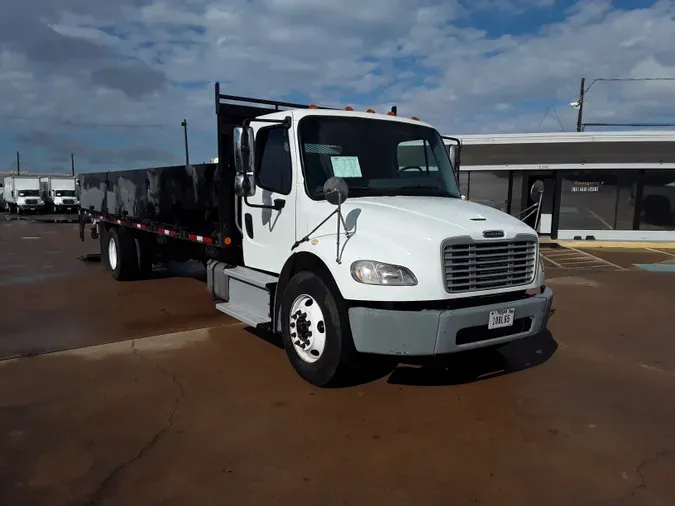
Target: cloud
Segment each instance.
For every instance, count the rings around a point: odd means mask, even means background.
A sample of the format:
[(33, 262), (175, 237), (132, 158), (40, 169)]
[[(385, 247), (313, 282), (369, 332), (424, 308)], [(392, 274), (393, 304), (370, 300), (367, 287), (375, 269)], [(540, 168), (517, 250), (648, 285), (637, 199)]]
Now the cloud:
[[(395, 103), (405, 116), (416, 115), (437, 125), (445, 133), (558, 130), (561, 126), (547, 110), (554, 104), (564, 126), (573, 129), (577, 112), (566, 105), (578, 96), (579, 78), (618, 77), (675, 76), (675, 54), (671, 49), (675, 23), (675, 0), (661, 0), (643, 8), (619, 9), (610, 0), (584, 0), (574, 3), (549, 0), (323, 0), (120, 0), (110, 3), (81, 0), (25, 0), (19, 4), (9, 1), (0, 20), (0, 96), (10, 98), (0, 102), (0, 113), (16, 118), (0, 127), (0, 161), (12, 158), (11, 140), (16, 136), (26, 145), (26, 135), (41, 135), (40, 119), (54, 123), (63, 135), (56, 143), (41, 143), (42, 149), (60, 150), (58, 143), (81, 138), (82, 128), (72, 127), (72, 122), (96, 125), (95, 131), (72, 147), (85, 152), (92, 165), (109, 155), (113, 164), (154, 163), (179, 158), (182, 151), (180, 121), (186, 117), (190, 126), (191, 146), (199, 160), (215, 156), (213, 82), (220, 80), (226, 93), (386, 110)], [(585, 110), (586, 121), (665, 121), (675, 118), (675, 82), (596, 83), (589, 92)], [(166, 125), (161, 134), (149, 128), (105, 129), (103, 125)], [(133, 147), (155, 145), (154, 161)]]

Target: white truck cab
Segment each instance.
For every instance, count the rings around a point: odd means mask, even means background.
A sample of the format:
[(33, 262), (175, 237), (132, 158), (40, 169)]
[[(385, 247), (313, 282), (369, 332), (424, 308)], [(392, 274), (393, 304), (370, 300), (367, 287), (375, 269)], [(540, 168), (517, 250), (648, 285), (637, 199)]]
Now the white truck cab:
[(516, 218), (492, 208), (464, 200), (458, 187), (459, 145), (449, 153), (439, 132), (420, 120), (374, 113), (308, 108), (271, 113), (253, 118), (233, 131), (236, 224), (242, 236), (243, 266), (209, 261), (208, 282), (220, 310), (252, 325), (269, 324), (272, 331), (281, 332), (291, 364), (302, 377), (316, 385), (328, 385), (350, 368), (354, 358), (371, 354), (397, 356), (432, 356), (494, 346), (535, 335), (546, 327), (552, 304), (552, 292), (545, 284), (536, 231)]
[(35, 176), (26, 176), (17, 175), (5, 177), (3, 190), (5, 205), (7, 210), (19, 214), (23, 212), (39, 212), (43, 211), (45, 204), (40, 194), (40, 188), (39, 177)]
[(43, 197), (49, 210), (57, 212), (62, 212), (66, 211), (71, 212), (76, 210), (80, 204), (76, 194), (76, 184), (74, 176), (45, 176), (40, 178), (40, 184)]

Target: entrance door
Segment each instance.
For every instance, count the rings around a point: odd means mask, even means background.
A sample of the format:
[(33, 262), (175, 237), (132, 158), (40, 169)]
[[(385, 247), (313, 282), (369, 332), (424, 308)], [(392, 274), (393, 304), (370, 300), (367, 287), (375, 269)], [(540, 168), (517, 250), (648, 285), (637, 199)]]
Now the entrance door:
[[(523, 190), (524, 194), (524, 208), (532, 206), (535, 202), (530, 195), (530, 188), (535, 181), (540, 180), (544, 182), (544, 190), (541, 202), (541, 209), (539, 217), (539, 221), (536, 227), (537, 232), (541, 235), (551, 235), (553, 212), (553, 196), (555, 184), (555, 178), (551, 175), (529, 175), (525, 178), (526, 182), (526, 186)], [(534, 228), (537, 216), (536, 213), (526, 219), (525, 222)]]

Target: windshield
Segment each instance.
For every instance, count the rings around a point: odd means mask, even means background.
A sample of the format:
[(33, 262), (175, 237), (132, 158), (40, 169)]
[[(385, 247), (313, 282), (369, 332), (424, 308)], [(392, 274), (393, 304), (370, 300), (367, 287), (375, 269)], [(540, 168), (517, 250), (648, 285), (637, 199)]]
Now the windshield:
[(75, 195), (75, 191), (73, 190), (56, 190), (55, 192), (55, 196), (58, 197), (74, 197)]
[(19, 190), (18, 192), (18, 196), (23, 197), (35, 197), (39, 196), (39, 190)]
[(312, 199), (323, 199), (323, 185), (328, 178), (335, 176), (344, 178), (348, 185), (350, 196), (389, 196), (396, 195), (460, 197), (456, 179), (443, 141), (437, 131), (426, 126), (383, 120), (329, 116), (307, 116), (299, 122), (299, 137), (302, 148), (303, 165), (307, 191)]

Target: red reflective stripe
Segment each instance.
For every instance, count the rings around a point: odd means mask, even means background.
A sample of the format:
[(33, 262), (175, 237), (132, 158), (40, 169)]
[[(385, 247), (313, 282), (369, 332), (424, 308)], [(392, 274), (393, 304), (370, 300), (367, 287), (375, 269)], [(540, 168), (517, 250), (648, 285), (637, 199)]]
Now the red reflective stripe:
[(175, 231), (167, 229), (161, 228), (158, 230), (160, 234), (171, 236), (173, 236), (177, 233)]
[(113, 220), (118, 224), (120, 224), (121, 226), (122, 222), (122, 221), (118, 219)]
[(188, 237), (191, 240), (208, 244), (212, 244), (213, 240), (210, 238), (193, 234), (189, 234)]
[(136, 223), (134, 224), (135, 228), (142, 229), (142, 230), (146, 229), (146, 226), (143, 224)]

